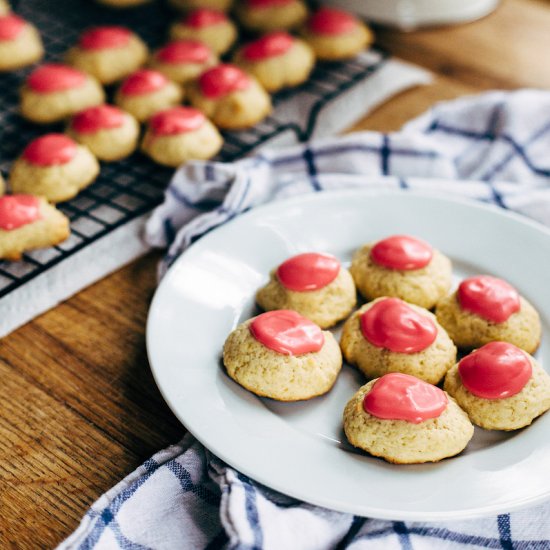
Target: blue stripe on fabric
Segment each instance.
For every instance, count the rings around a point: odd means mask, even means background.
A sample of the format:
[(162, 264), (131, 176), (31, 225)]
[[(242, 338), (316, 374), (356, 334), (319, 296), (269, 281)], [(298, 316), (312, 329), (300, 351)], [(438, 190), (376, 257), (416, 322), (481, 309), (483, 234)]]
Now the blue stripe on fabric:
[(406, 526), (404, 522), (393, 522), (393, 526), (394, 530), (398, 536), (398, 537), (402, 550), (412, 550), (411, 539), (410, 541), (409, 531)]
[(388, 135), (384, 134), (382, 136), (382, 147), (380, 151), (381, 171), (382, 175), (389, 175), (389, 159), (391, 152), (389, 139)]
[(240, 473), (236, 472), (238, 478), (245, 492), (245, 509), (248, 522), (254, 537), (254, 544), (252, 548), (255, 550), (261, 550), (263, 545), (263, 535), (259, 519), (258, 511), (256, 507), (256, 490), (251, 484), (250, 480)]
[(345, 536), (344, 536), (334, 550), (345, 550), (348, 546), (355, 538), (357, 534), (361, 529), (367, 520), (368, 519), (363, 517), (357, 516), (353, 516), (350, 526)]
[(316, 192), (322, 189), (317, 177), (317, 170), (315, 164), (315, 158), (312, 151), (309, 147), (305, 147), (303, 153), (303, 158), (306, 164), (307, 171), (310, 178), (311, 183), (312, 187)]
[(145, 546), (138, 543), (132, 541), (125, 536), (122, 532), (119, 524), (114, 520), (109, 526), (115, 536), (117, 542), (122, 549), (127, 550), (153, 550), (151, 547)]
[(399, 187), (402, 189), (409, 189), (409, 185), (404, 178), (399, 178), (398, 181)]
[(509, 514), (498, 515), (497, 523), (500, 539), (500, 543), (503, 550), (514, 550), (514, 546), (511, 535), (510, 516)]
[(208, 504), (215, 506), (219, 505), (220, 499), (219, 495), (214, 493), (201, 484), (194, 484), (188, 471), (180, 463), (175, 460), (171, 460), (165, 465), (177, 478), (184, 492), (191, 492)]
[(169, 244), (172, 243), (175, 238), (176, 234), (176, 232), (172, 223), (172, 221), (169, 217), (164, 220), (163, 224), (163, 228), (166, 242)]
[(174, 186), (170, 185), (167, 190), (167, 191), (175, 200), (188, 208), (194, 209), (202, 211), (207, 211), (211, 210), (215, 208), (221, 204), (221, 200), (210, 199), (206, 199), (198, 201), (194, 201), (185, 195)]

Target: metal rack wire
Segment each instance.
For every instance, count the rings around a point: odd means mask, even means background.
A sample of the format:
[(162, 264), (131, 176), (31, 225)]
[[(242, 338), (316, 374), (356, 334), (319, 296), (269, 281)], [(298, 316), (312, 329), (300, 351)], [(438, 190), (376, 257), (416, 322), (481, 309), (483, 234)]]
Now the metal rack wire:
[[(8, 294), (119, 227), (149, 212), (162, 201), (164, 190), (173, 172), (154, 164), (137, 152), (123, 161), (102, 165), (101, 173), (96, 182), (73, 199), (58, 206), (71, 220), (71, 238), (58, 246), (25, 254), (20, 262), (0, 262), (0, 298)], [(306, 84), (296, 89), (282, 92), (274, 96), (274, 114), (252, 129), (242, 132), (228, 132), (224, 134), (225, 144), (218, 160), (229, 161), (245, 155), (262, 144), (283, 133), (292, 132), (299, 141), (307, 140), (311, 135), (322, 106), (379, 70), (387, 58), (382, 53), (374, 63), (359, 59), (343, 63), (319, 64)], [(88, 0), (20, 0), (15, 7), (20, 15), (32, 22), (39, 28), (44, 41), (48, 60), (59, 60), (70, 45), (75, 43), (81, 31), (92, 24), (120, 24), (132, 28), (152, 47), (158, 47), (166, 38), (166, 29), (174, 16), (163, 4), (155, 3), (136, 9), (124, 11), (108, 10)], [(0, 75), (0, 169), (5, 176), (10, 165), (30, 140), (48, 131), (62, 131), (62, 126), (38, 127), (23, 120), (18, 113), (18, 91), (29, 70)], [(276, 107), (299, 93), (304, 93), (312, 97), (309, 120), (304, 129), (294, 122), (285, 122), (278, 118)]]

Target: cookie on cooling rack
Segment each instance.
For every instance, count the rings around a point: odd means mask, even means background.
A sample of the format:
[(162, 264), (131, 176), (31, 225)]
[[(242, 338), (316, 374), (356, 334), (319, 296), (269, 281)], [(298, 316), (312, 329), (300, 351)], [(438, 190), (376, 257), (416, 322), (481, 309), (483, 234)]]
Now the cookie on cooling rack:
[(532, 354), (539, 346), (541, 336), (541, 323), (537, 311), (526, 299), (519, 295), (518, 291), (504, 280), (486, 275), (482, 275), (468, 278), (461, 282), (456, 292), (444, 298), (437, 304), (436, 313), (439, 323), (446, 329), (458, 348), (473, 349), (492, 341), (503, 341), (511, 343)]
[(220, 11), (229, 11), (233, 4), (233, 0), (168, 0), (168, 4), (175, 9), (182, 11), (188, 11), (201, 8), (212, 9)]
[(37, 68), (30, 74), (21, 90), (21, 114), (27, 119), (33, 122), (46, 124), (63, 120), (88, 107), (103, 103), (105, 98), (104, 90), (95, 78), (75, 68), (60, 64), (46, 64)]
[(350, 59), (371, 45), (374, 39), (371, 30), (355, 16), (342, 10), (328, 7), (322, 7), (313, 14), (301, 30), (301, 34), (313, 49), (316, 55), (320, 60), (333, 61)]
[(189, 100), (192, 105), (203, 112), (220, 128), (233, 130), (244, 129), (255, 125), (268, 116), (272, 109), (270, 96), (258, 82), (255, 77), (251, 76), (235, 65), (227, 64), (220, 64), (202, 73), (200, 77), (189, 85)]
[(456, 348), (443, 327), (440, 326), (433, 314), (424, 309), (396, 298), (383, 297), (364, 305), (349, 318), (344, 325), (341, 340), (341, 347), (346, 361), (355, 366), (368, 378), (375, 378), (391, 372), (399, 372), (414, 376), (433, 384), (437, 384), (456, 361)]
[(183, 100), (184, 92), (180, 85), (170, 81), (161, 72), (142, 68), (126, 78), (116, 92), (114, 100), (119, 107), (133, 115), (140, 122), (144, 122), (155, 113), (179, 104)]
[(171, 80), (180, 84), (183, 84), (198, 77), (202, 72), (218, 63), (218, 58), (208, 45), (196, 40), (186, 39), (182, 39), (170, 43), (157, 50), (150, 59), (150, 67), (162, 73)]
[(324, 329), (332, 326), (349, 315), (356, 304), (356, 292), (352, 277), (346, 269), (342, 267), (338, 259), (328, 254), (305, 253), (291, 257), (278, 266), (270, 275), (270, 281), (256, 293), (256, 301), (263, 310), (287, 309), (294, 310), (306, 317)]
[(474, 428), (467, 415), (444, 391), (415, 377), (398, 373), (391, 373), (371, 381), (361, 387), (346, 405), (343, 416), (344, 428), (347, 439), (352, 445), (389, 462), (397, 464), (408, 464), (434, 462), (459, 454), (467, 445), (474, 433)]
[(65, 215), (60, 212), (43, 198), (32, 195), (17, 194), (0, 196), (0, 258), (15, 261), (21, 259), (22, 253), (35, 249), (53, 246), (65, 240), (69, 235), (69, 221)]
[(173, 24), (170, 29), (170, 37), (174, 40), (197, 40), (209, 46), (215, 54), (222, 55), (226, 53), (236, 41), (238, 35), (237, 28), (224, 12), (217, 10), (203, 8), (191, 11), (184, 17)]
[(13, 163), (9, 180), (12, 193), (39, 195), (54, 203), (68, 200), (77, 195), (79, 191), (91, 184), (99, 174), (99, 162), (86, 146), (77, 144), (74, 140), (64, 134), (50, 133), (31, 141), (24, 150), (21, 156)]
[(0, 71), (10, 71), (18, 69), (34, 63), (40, 60), (44, 54), (44, 50), (40, 36), (36, 28), (32, 25), (20, 17), (14, 14), (8, 13), (4, 15), (0, 15)]
[(301, 25), (307, 17), (308, 11), (306, 4), (301, 0), (242, 0), (235, 6), (235, 14), (242, 26), (251, 31), (260, 32), (268, 32), (278, 30), (291, 30)]
[(395, 235), (376, 242), (368, 243), (354, 253), (350, 270), (359, 291), (368, 301), (383, 296), (394, 296), (414, 304), (430, 309), (449, 292), (452, 280), (451, 260), (425, 242), (410, 236), (402, 235)]
[(208, 160), (218, 153), (222, 146), (223, 140), (217, 129), (199, 110), (189, 107), (175, 107), (158, 113), (150, 118), (142, 144), (142, 151), (158, 163), (172, 167), (177, 167), (190, 160)]
[(87, 146), (94, 155), (99, 159), (107, 162), (120, 160), (128, 156), (135, 151), (138, 142), (140, 129), (137, 121), (133, 116), (117, 107), (109, 105), (101, 105), (86, 109), (73, 117), (68, 126), (67, 133), (78, 142)]
[(533, 357), (514, 345), (504, 342), (491, 342), (474, 351), (450, 369), (445, 378), (445, 389), (467, 413), (473, 423), (485, 429), (494, 430), (515, 430), (531, 424), (533, 420), (550, 409), (550, 376)]
[(148, 49), (144, 42), (134, 33), (125, 27), (117, 26), (99, 26), (86, 31), (81, 35), (77, 45), (71, 48), (66, 55), (66, 60), (68, 64), (93, 76), (101, 83), (108, 85), (121, 80), (142, 66), (146, 61), (148, 54)]
[(229, 376), (239, 384), (257, 395), (283, 401), (293, 401), (309, 399), (328, 392), (333, 385), (342, 367), (342, 359), (340, 350), (336, 341), (330, 332), (325, 332), (312, 322), (294, 311), (286, 310), (276, 310), (259, 315), (241, 324), (228, 336), (223, 349), (223, 361)]
[(284, 31), (275, 31), (243, 46), (237, 51), (233, 59), (234, 63), (256, 77), (266, 90), (272, 93), (284, 88), (296, 86), (307, 80), (315, 64), (315, 59), (312, 49), (303, 41), (296, 38)]

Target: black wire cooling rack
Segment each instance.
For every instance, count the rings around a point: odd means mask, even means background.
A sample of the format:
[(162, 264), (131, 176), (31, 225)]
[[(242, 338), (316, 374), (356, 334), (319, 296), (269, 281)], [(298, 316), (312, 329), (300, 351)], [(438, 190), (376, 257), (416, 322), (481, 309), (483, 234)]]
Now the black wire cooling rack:
[[(149, 212), (162, 201), (164, 190), (173, 171), (154, 164), (137, 152), (123, 161), (102, 165), (101, 173), (95, 183), (83, 191), (76, 198), (58, 206), (71, 220), (71, 237), (58, 246), (25, 254), (20, 262), (0, 262), (0, 298), (8, 294), (119, 227)], [(343, 63), (318, 64), (309, 81), (299, 88), (279, 93), (273, 98), (275, 107), (274, 114), (252, 129), (241, 132), (228, 132), (224, 134), (225, 144), (217, 160), (229, 161), (245, 155), (262, 144), (283, 133), (292, 132), (299, 141), (306, 141), (311, 135), (322, 106), (376, 72), (385, 62), (386, 56), (381, 53), (374, 63), (361, 58)], [(115, 24), (128, 26), (142, 37), (152, 49), (166, 41), (167, 28), (176, 15), (159, 2), (129, 10), (118, 11), (104, 8), (90, 0), (21, 0), (12, 3), (15, 11), (38, 27), (44, 40), (47, 61), (59, 61), (68, 47), (75, 43), (82, 30), (92, 25)], [(18, 91), (29, 70), (0, 75), (0, 169), (5, 177), (13, 160), (18, 156), (29, 141), (48, 131), (63, 131), (63, 126), (40, 127), (23, 120), (18, 113)], [(303, 128), (295, 122), (283, 122), (277, 115), (277, 105), (290, 100), (296, 93), (304, 93), (311, 97), (309, 123)]]

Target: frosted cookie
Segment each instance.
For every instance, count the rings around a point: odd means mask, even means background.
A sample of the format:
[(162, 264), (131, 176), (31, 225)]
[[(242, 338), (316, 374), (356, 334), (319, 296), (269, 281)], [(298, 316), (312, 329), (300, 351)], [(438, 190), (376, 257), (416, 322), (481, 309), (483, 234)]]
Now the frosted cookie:
[(271, 273), (269, 282), (256, 293), (256, 301), (263, 310), (286, 309), (295, 310), (323, 328), (328, 328), (349, 315), (356, 304), (356, 292), (352, 277), (334, 256), (314, 253), (305, 253), (291, 257), (281, 264)]
[(152, 0), (95, 0), (100, 4), (110, 7), (117, 8), (129, 8), (152, 2)]
[(207, 69), (217, 64), (218, 60), (217, 57), (207, 45), (201, 42), (194, 40), (184, 39), (176, 41), (170, 43), (156, 51), (152, 57), (150, 63), (151, 68), (157, 70), (173, 81), (182, 84), (196, 78)]
[(0, 15), (0, 71), (10, 71), (18, 69), (34, 63), (38, 61), (43, 57), (44, 51), (41, 38), (36, 28), (25, 20), (14, 14), (7, 14), (5, 15)]
[(22, 154), (13, 164), (10, 175), (10, 182), (12, 193), (32, 194), (42, 196), (51, 202), (62, 202), (74, 197), (79, 191), (92, 183), (99, 173), (99, 163), (87, 147), (78, 144), (68, 136), (62, 134), (50, 133), (31, 141), (24, 150)]
[(15, 261), (20, 260), (23, 253), (31, 250), (53, 246), (63, 242), (69, 235), (69, 221), (65, 215), (60, 212), (43, 198), (31, 195), (17, 194), (0, 197), (0, 258)]
[(465, 448), (473, 435), (474, 428), (465, 412), (443, 391), (414, 377), (397, 373), (392, 373), (371, 381), (360, 388), (347, 404), (344, 411), (344, 431), (349, 442), (354, 446), (392, 463), (403, 464), (434, 462), (457, 455)]
[(198, 79), (189, 85), (189, 99), (192, 105), (204, 112), (218, 127), (225, 129), (242, 129), (250, 127), (264, 119), (272, 110), (271, 100), (268, 94), (253, 76), (249, 75), (236, 66), (228, 64), (222, 64), (204, 72)]
[(142, 66), (146, 61), (148, 54), (147, 46), (138, 36), (125, 27), (117, 26), (102, 26), (87, 30), (81, 36), (77, 45), (67, 51), (66, 62), (74, 67), (90, 74), (103, 84), (109, 85), (124, 78)]
[(182, 101), (184, 96), (183, 89), (177, 84), (168, 80), (161, 72), (145, 69), (141, 69), (128, 77), (121, 85), (115, 95), (114, 102), (120, 107), (131, 114), (140, 122), (144, 122), (155, 113), (176, 105)]
[(209, 9), (197, 9), (190, 12), (183, 18), (172, 25), (170, 29), (170, 37), (174, 40), (197, 40), (209, 46), (215, 54), (222, 55), (228, 51), (236, 40), (238, 35), (236, 27), (223, 11)]
[(234, 58), (234, 62), (246, 71), (255, 76), (267, 91), (275, 92), (283, 88), (297, 86), (307, 80), (314, 66), (315, 60), (312, 49), (304, 42), (283, 31), (277, 31), (266, 35), (240, 48)]
[(368, 27), (352, 14), (338, 9), (323, 7), (314, 13), (302, 29), (301, 34), (313, 49), (317, 57), (322, 60), (333, 61), (352, 58), (369, 46), (374, 41), (374, 36)]
[(105, 98), (104, 90), (95, 78), (83, 72), (68, 66), (60, 64), (45, 64), (33, 71), (29, 76), (21, 91), (21, 114), (27, 119), (33, 122), (46, 124), (62, 120), (88, 107), (103, 103)]
[(141, 147), (142, 151), (158, 163), (173, 167), (177, 167), (190, 160), (204, 160), (212, 158), (222, 147), (223, 139), (213, 124), (198, 110), (188, 107), (175, 107), (155, 114), (150, 120)]
[(87, 146), (98, 159), (105, 161), (114, 161), (123, 159), (133, 153), (137, 146), (140, 128), (135, 118), (117, 107), (109, 105), (102, 105), (89, 108), (79, 113), (71, 120), (67, 130), (68, 134), (78, 142)]
[(169, 5), (178, 10), (183, 11), (188, 11), (201, 8), (211, 9), (221, 11), (229, 11), (233, 3), (233, 0), (168, 0)]
[(358, 290), (368, 301), (381, 296), (394, 296), (429, 309), (433, 307), (450, 290), (452, 279), (452, 268), (449, 259), (423, 241), (409, 236), (398, 235), (365, 245), (355, 252), (350, 269)]
[(252, 31), (263, 32), (268, 32), (276, 30), (290, 30), (296, 28), (304, 22), (308, 15), (308, 11), (305, 3), (301, 0), (243, 0), (236, 5), (235, 14), (242, 26)]
[(412, 304), (408, 304), (397, 298), (380, 298), (363, 306), (350, 317), (344, 325), (341, 340), (341, 347), (346, 361), (355, 366), (368, 378), (375, 378), (391, 372), (398, 372), (411, 375), (436, 385), (456, 362), (456, 348), (444, 329), (438, 323), (435, 316), (428, 311)]
[(473, 349), (492, 341), (503, 341), (511, 343), (532, 354), (538, 348), (541, 337), (541, 325), (538, 313), (530, 303), (518, 294), (516, 289), (501, 279), (485, 275), (468, 278), (461, 282), (456, 292), (442, 299), (436, 307), (436, 313), (439, 323), (446, 329), (458, 348)]
[(534, 419), (550, 409), (550, 377), (534, 358), (514, 345), (504, 342), (491, 342), (471, 353), (450, 369), (445, 379), (445, 390), (456, 399), (458, 403), (466, 412), (474, 424), (489, 430), (514, 430), (530, 425)]
[(328, 392), (333, 385), (342, 366), (341, 352), (336, 341), (330, 332), (324, 332), (316, 325), (292, 310), (276, 310), (259, 315), (241, 324), (228, 336), (223, 349), (223, 361), (229, 376), (239, 384), (257, 395), (284, 401), (293, 401), (309, 399)]

